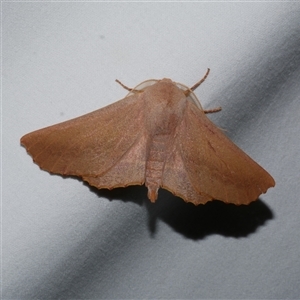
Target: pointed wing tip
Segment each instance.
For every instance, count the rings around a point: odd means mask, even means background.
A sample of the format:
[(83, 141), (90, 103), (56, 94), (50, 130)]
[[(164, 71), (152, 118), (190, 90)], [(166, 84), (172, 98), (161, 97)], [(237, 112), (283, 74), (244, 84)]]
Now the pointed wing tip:
[(273, 177), (269, 174), (268, 178), (261, 183), (261, 185), (258, 196), (256, 197), (258, 197), (262, 194), (268, 193), (267, 192), (269, 188), (271, 188), (275, 187), (276, 183)]
[(24, 147), (30, 155), (30, 153), (28, 151), (29, 146), (30, 142), (29, 137), (30, 137), (30, 133), (23, 135), (20, 139), (20, 145)]
[(25, 143), (26, 145), (25, 139), (26, 135), (25, 135), (21, 137), (20, 140), (20, 145), (26, 148)]
[(275, 187), (276, 183), (273, 177), (271, 177), (271, 180), (270, 187)]

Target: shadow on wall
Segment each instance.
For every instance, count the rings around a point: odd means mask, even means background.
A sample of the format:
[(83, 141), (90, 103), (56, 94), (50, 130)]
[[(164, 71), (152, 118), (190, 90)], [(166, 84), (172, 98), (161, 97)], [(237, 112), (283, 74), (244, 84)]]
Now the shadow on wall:
[(202, 239), (211, 234), (217, 234), (229, 237), (244, 237), (256, 231), (257, 228), (262, 225), (268, 220), (273, 218), (272, 212), (263, 202), (259, 200), (247, 205), (237, 206), (233, 204), (226, 204), (220, 201), (213, 201), (209, 202), (204, 205), (195, 206), (190, 203), (186, 203), (181, 199), (172, 195), (167, 191), (160, 191), (161, 195), (158, 200), (156, 206), (149, 202), (146, 204), (149, 214), (149, 227), (152, 234), (156, 232), (156, 219), (159, 219), (171, 226), (174, 230), (188, 238), (196, 240)]
[(148, 211), (148, 225), (151, 236), (154, 236), (156, 229), (156, 224), (157, 220), (161, 220), (170, 226), (177, 232), (190, 239), (204, 239), (207, 235), (216, 234), (231, 237), (244, 237), (256, 231), (257, 228), (273, 217), (271, 210), (260, 200), (254, 202), (248, 205), (237, 206), (232, 204), (226, 204), (220, 201), (212, 201), (205, 204), (196, 206), (190, 203), (186, 203), (180, 198), (175, 196), (166, 190), (160, 189), (158, 199), (155, 203), (151, 203), (147, 198), (147, 189), (143, 186), (133, 186), (125, 188), (119, 188), (112, 190), (99, 190), (92, 188), (90, 189), (100, 197), (105, 197), (110, 199), (133, 202), (139, 205), (145, 204)]

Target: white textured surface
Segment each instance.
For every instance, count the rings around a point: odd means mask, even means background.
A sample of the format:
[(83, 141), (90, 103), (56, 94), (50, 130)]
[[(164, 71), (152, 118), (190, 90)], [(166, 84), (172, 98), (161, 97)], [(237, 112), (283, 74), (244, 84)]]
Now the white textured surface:
[[(300, 188), (300, 141), (300, 3), (147, 3), (3, 2), (2, 7), (2, 63), (3, 148), (2, 153), (3, 188), (2, 195), (2, 286), (4, 299), (170, 298), (271, 299), (300, 299)], [(215, 202), (196, 208), (161, 190), (158, 202), (153, 205), (147, 201), (145, 187), (133, 187), (110, 192), (96, 192), (80, 181), (53, 176), (40, 170), (19, 144), (20, 137), (28, 132), (75, 117), (104, 106), (125, 96), (126, 92), (113, 81), (117, 78), (131, 87), (146, 79), (167, 77), (190, 86), (202, 77), (208, 66), (212, 74), (196, 93), (206, 108), (222, 105), (224, 111), (211, 117), (217, 125), (225, 129), (234, 141), (272, 174), (278, 184), (256, 202), (246, 207), (236, 207)]]

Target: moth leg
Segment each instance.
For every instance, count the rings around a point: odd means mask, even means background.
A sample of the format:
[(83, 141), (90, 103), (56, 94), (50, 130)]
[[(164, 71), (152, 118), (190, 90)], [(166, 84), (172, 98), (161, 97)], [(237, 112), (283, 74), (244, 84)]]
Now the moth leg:
[(141, 91), (133, 89), (134, 88), (130, 88), (125, 85), (117, 79), (115, 81), (122, 86), (122, 87), (130, 92), (136, 93), (141, 92)]
[(213, 113), (218, 112), (222, 110), (222, 107), (216, 107), (216, 108), (205, 110), (204, 109), (204, 113), (208, 114), (209, 113)]

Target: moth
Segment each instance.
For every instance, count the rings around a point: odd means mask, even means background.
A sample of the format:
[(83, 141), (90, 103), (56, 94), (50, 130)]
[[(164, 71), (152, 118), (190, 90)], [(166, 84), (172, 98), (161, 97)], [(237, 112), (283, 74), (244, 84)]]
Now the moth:
[(110, 189), (135, 185), (145, 185), (148, 190), (148, 197), (152, 203), (157, 200), (159, 187), (165, 189), (186, 201), (198, 205), (214, 199), (238, 205), (247, 204), (257, 199), (259, 195), (276, 185), (272, 176), (227, 138), (224, 133), (207, 118), (206, 114), (218, 111), (222, 108), (204, 110), (193, 91), (205, 80), (209, 72), (209, 68), (204, 77), (190, 88), (168, 79), (146, 81), (131, 89), (119, 82), (129, 93), (125, 98), (103, 108), (74, 119), (35, 131), (22, 137), (21, 142), (36, 163), (42, 169), (55, 174), (78, 176), (91, 185), (99, 189), (105, 188)]

